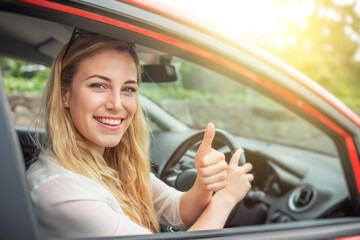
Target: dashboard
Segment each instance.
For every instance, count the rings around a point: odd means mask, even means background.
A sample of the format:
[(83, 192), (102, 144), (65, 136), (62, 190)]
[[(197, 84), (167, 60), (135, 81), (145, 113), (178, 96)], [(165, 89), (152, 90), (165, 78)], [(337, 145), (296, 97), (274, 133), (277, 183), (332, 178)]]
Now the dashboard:
[[(245, 150), (246, 161), (253, 165), (254, 180), (251, 189), (243, 201), (236, 206), (230, 216), (226, 226), (230, 227), (237, 226), (308, 220), (312, 219), (345, 216), (349, 214), (346, 209), (349, 195), (340, 162), (337, 156), (331, 156), (292, 147), (272, 144), (254, 140), (235, 137)], [(158, 176), (169, 185), (183, 191), (189, 190), (196, 177), (196, 170), (194, 164), (194, 159), (198, 144), (194, 145), (185, 152), (176, 163), (169, 168), (167, 164), (173, 155), (172, 154), (194, 131), (187, 132), (159, 132), (154, 134), (155, 142), (151, 149), (152, 159), (158, 160), (154, 163)], [(227, 159), (231, 156), (229, 148), (215, 141), (212, 147), (224, 153)]]

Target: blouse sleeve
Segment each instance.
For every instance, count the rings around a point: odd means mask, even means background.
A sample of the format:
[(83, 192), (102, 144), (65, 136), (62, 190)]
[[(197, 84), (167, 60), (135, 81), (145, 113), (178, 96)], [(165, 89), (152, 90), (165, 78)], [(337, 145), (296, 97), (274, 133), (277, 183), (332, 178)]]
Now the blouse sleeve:
[(35, 204), (35, 209), (39, 218), (40, 223), (46, 235), (54, 237), (85, 237), (107, 236), (151, 234), (151, 232), (133, 222), (122, 211), (115, 211), (108, 203), (106, 199), (100, 194), (94, 193), (86, 189), (80, 184), (76, 184), (72, 178), (60, 177), (47, 182), (31, 192), (32, 199)]
[(151, 173), (150, 177), (151, 183), (151, 187), (153, 202), (157, 217), (159, 219), (160, 223), (170, 225), (176, 229), (182, 229), (187, 228), (182, 221), (180, 214), (180, 200), (183, 193), (167, 185), (159, 179), (153, 174)]

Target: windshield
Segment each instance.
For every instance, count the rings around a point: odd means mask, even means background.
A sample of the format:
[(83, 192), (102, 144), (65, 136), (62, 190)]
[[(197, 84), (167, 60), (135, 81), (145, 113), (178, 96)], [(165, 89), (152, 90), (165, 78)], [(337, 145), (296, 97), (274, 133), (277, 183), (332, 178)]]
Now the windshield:
[(171, 64), (175, 67), (178, 79), (174, 82), (162, 83), (143, 83), (141, 93), (155, 102), (166, 111), (184, 123), (194, 128), (204, 128), (208, 122), (213, 122), (217, 128), (226, 130), (234, 135), (297, 147), (333, 155), (337, 155), (336, 147), (331, 139), (321, 131), (288, 109), (260, 93), (231, 79), (216, 72), (190, 62), (174, 58)]

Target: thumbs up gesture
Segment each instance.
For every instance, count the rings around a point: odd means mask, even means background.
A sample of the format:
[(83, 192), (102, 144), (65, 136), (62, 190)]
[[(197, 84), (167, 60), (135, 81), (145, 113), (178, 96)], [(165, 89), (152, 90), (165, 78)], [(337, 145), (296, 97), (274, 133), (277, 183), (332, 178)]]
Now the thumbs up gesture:
[(227, 176), (227, 168), (228, 166), (225, 160), (225, 155), (222, 153), (215, 150), (211, 147), (215, 134), (215, 127), (213, 123), (209, 123), (206, 128), (202, 143), (200, 145), (195, 157), (195, 165), (198, 173), (197, 177), (197, 181), (202, 189), (211, 192), (220, 190), (226, 186)]
[[(187, 226), (193, 226), (189, 229), (195, 230), (214, 229), (223, 227), (230, 211), (235, 205), (239, 201), (244, 197), (246, 193), (251, 187), (250, 183), (253, 179), (253, 175), (249, 173), (253, 167), (248, 163), (240, 167), (238, 166), (239, 160), (242, 154), (242, 149), (238, 150), (232, 157), (229, 166), (225, 160), (225, 155), (222, 153), (213, 149), (211, 145), (215, 136), (215, 126), (210, 122), (206, 128), (203, 139), (195, 156), (195, 166), (197, 170), (197, 176), (194, 184), (190, 190), (183, 194), (180, 203), (180, 214), (183, 221)], [(213, 192), (217, 193), (213, 196)]]

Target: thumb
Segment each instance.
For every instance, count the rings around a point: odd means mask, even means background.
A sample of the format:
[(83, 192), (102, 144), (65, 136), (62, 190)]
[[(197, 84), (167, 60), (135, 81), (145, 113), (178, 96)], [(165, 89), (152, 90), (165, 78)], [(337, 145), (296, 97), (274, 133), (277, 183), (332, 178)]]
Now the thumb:
[(205, 131), (202, 143), (201, 143), (197, 152), (198, 157), (201, 157), (206, 154), (211, 152), (212, 148), (211, 145), (215, 135), (215, 127), (213, 123), (208, 123)]

